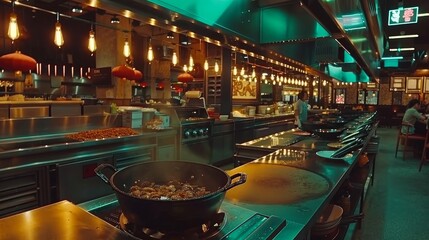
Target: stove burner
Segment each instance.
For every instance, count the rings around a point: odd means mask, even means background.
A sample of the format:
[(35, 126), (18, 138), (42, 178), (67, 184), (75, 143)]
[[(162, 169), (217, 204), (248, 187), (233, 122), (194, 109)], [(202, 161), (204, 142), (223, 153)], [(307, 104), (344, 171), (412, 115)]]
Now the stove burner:
[(204, 224), (177, 232), (164, 232), (136, 225), (133, 223), (129, 222), (125, 215), (121, 213), (119, 220), (119, 225), (121, 229), (137, 238), (144, 240), (153, 240), (157, 239), (162, 240), (206, 240), (211, 238), (220, 232), (226, 223), (226, 216), (224, 212), (219, 212)]

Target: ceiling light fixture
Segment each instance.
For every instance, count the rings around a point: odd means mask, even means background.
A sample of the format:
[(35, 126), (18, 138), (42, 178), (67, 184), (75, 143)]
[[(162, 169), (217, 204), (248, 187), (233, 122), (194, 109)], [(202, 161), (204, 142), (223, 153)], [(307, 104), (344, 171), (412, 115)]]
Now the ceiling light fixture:
[(120, 19), (116, 16), (118, 15), (114, 15), (111, 19), (110, 23), (111, 22), (113, 24), (119, 24), (120, 23)]
[(176, 66), (178, 62), (178, 60), (176, 52), (173, 52), (172, 58), (172, 62), (173, 66)]
[(180, 38), (180, 44), (185, 45), (190, 45), (191, 43), (191, 42), (188, 36), (185, 36), (181, 35)]
[(413, 51), (416, 49), (412, 47), (408, 48), (391, 48), (388, 50), (393, 52), (394, 51), (400, 52), (403, 51)]
[(123, 55), (127, 58), (131, 55), (130, 44), (129, 46), (128, 38), (125, 38), (125, 40), (123, 50)]
[(12, 12), (10, 15), (10, 20), (8, 30), (8, 37), (12, 40), (12, 44), (14, 40), (18, 39), (20, 35), (18, 26), (17, 21), (17, 16), (14, 11), (14, 9), (15, 1), (12, 1)]
[(206, 59), (205, 58), (204, 65), (204, 69), (206, 72), (209, 68), (208, 60)]
[(147, 58), (150, 63), (154, 58), (154, 55), (151, 43), (151, 38), (149, 38), (149, 42), (148, 53)]
[(95, 32), (93, 30), (93, 25), (91, 25), (91, 29), (89, 33), (88, 48), (91, 53), (92, 56), (93, 54), (96, 50), (97, 49), (95, 37)]
[(169, 33), (168, 31), (167, 38), (168, 39), (174, 39), (174, 35), (172, 31), (170, 31)]
[(73, 7), (72, 10), (73, 13), (82, 13), (83, 11), (83, 9), (81, 7), (77, 6), (75, 7)]
[(389, 36), (389, 39), (399, 39), (412, 38), (416, 38), (420, 36), (417, 34), (410, 34), (408, 35), (399, 35)]
[(385, 60), (399, 60), (403, 59), (403, 56), (393, 56), (391, 57), (383, 57), (380, 59)]
[(61, 23), (59, 21), (59, 17), (60, 15), (57, 11), (57, 21), (55, 25), (55, 31), (54, 42), (60, 49), (63, 44), (64, 44), (64, 40), (61, 28)]

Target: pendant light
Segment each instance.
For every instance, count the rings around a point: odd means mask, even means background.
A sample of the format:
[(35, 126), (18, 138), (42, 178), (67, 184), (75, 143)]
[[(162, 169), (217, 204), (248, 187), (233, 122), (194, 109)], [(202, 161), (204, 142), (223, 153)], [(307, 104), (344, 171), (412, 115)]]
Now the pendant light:
[(149, 38), (149, 42), (148, 53), (147, 58), (150, 63), (154, 58), (154, 55), (151, 43), (151, 38)]
[(204, 69), (206, 72), (209, 68), (208, 60), (206, 59), (204, 63)]
[(217, 61), (216, 60), (214, 68), (216, 74), (217, 73), (219, 72), (219, 66)]
[(57, 21), (55, 25), (55, 33), (54, 42), (60, 49), (63, 44), (64, 44), (64, 40), (61, 28), (61, 23), (59, 21), (59, 17), (60, 15), (57, 11)]
[(12, 41), (12, 42), (17, 39), (18, 39), (20, 35), (18, 26), (17, 21), (17, 16), (14, 11), (14, 9), (15, 1), (13, 0), (12, 3), (12, 12), (10, 16), (10, 20), (8, 30), (8, 36)]
[(192, 55), (190, 55), (189, 62), (189, 66), (188, 70), (191, 71), (193, 70), (194, 62)]
[(235, 67), (234, 65), (233, 71), (233, 75), (236, 76), (238, 72), (237, 69), (236, 65)]
[(176, 52), (173, 52), (172, 58), (172, 62), (173, 66), (176, 66), (178, 62), (178, 58)]
[(128, 38), (125, 38), (124, 46), (123, 49), (123, 53), (124, 57), (128, 58), (129, 56), (130, 58), (131, 53), (130, 46), (128, 40)]
[(91, 53), (91, 55), (95, 52), (97, 48), (96, 43), (95, 36), (95, 32), (93, 30), (93, 25), (91, 25), (91, 29), (89, 33), (88, 48)]

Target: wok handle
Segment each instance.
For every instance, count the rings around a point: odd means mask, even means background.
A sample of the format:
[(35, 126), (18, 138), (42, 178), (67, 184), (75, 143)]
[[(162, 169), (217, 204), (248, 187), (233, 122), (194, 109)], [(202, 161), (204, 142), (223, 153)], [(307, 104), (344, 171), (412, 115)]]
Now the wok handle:
[[(236, 173), (230, 177), (231, 179), (231, 184), (225, 187), (225, 191), (230, 189), (238, 185), (245, 183), (247, 179), (247, 174), (243, 173)], [(239, 178), (238, 177), (240, 178), (236, 181), (234, 181), (235, 178)]]
[[(94, 171), (104, 182), (110, 185), (110, 184), (109, 180), (112, 175), (117, 171), (115, 167), (110, 164), (101, 164), (95, 168)], [(105, 169), (109, 169), (110, 170), (109, 173), (106, 172), (106, 175), (103, 171), (107, 170)]]

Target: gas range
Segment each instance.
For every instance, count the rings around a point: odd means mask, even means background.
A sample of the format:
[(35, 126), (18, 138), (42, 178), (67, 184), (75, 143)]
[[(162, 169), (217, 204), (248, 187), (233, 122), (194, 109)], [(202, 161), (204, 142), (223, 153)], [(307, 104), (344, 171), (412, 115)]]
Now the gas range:
[[(218, 216), (222, 216), (221, 220), (214, 231), (203, 234), (190, 234), (183, 236), (180, 234), (176, 234), (172, 237), (168, 235), (158, 234), (135, 234), (135, 230), (124, 227), (123, 216), (118, 202), (111, 196), (107, 199), (114, 200), (107, 203), (101, 199), (98, 203), (94, 202), (87, 204), (80, 204), (81, 207), (110, 224), (133, 236), (137, 239), (170, 239), (181, 240), (179, 239), (194, 240), (204, 239), (217, 240), (225, 239), (232, 240), (240, 240), (245, 239), (254, 240), (258, 239), (262, 240), (275, 238), (286, 226), (286, 220), (276, 216), (268, 216), (240, 207), (224, 201), (221, 206)], [(148, 233), (145, 229), (143, 232)]]

